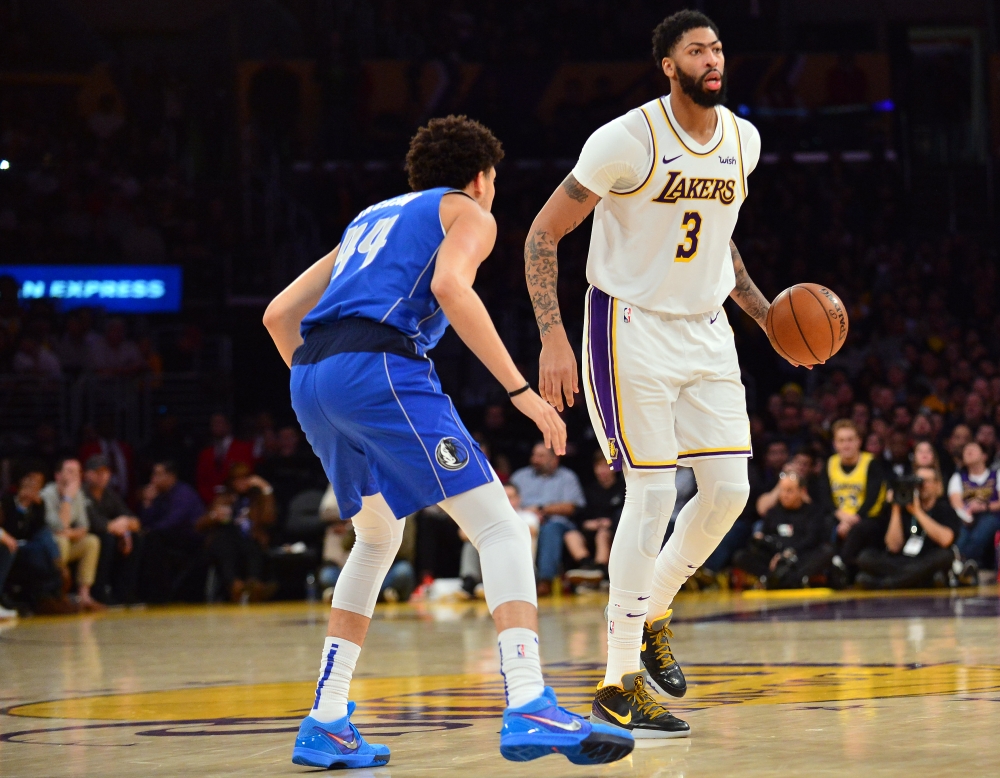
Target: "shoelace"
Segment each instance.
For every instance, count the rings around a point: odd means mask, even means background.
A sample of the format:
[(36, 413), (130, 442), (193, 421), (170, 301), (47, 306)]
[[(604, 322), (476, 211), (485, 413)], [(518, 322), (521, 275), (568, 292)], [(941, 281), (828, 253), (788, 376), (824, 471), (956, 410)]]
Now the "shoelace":
[(669, 666), (676, 663), (669, 644), (668, 639), (673, 637), (672, 632), (666, 624), (662, 629), (658, 631), (654, 639), (655, 653), (656, 658), (659, 663), (664, 666)]
[(640, 675), (635, 678), (633, 689), (623, 691), (624, 696), (635, 708), (640, 714), (645, 715), (652, 719), (664, 716), (669, 715), (669, 711), (661, 704), (655, 701), (646, 690), (642, 676)]

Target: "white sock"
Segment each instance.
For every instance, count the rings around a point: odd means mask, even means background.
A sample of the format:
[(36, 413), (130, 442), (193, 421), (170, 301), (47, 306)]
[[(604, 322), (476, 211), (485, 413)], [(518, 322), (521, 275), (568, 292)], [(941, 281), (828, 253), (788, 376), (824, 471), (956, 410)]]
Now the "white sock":
[(694, 574), (699, 566), (691, 563), (674, 550), (669, 543), (657, 557), (654, 570), (652, 591), (649, 603), (648, 619), (652, 621), (663, 616), (670, 607), (675, 596), (690, 576)]
[(609, 594), (608, 623), (607, 641), (608, 645), (608, 662), (604, 684), (622, 685), (621, 679), (624, 674), (638, 671), (640, 667), (639, 655), (642, 636), (642, 628), (647, 611), (648, 593), (633, 592), (611, 587)]
[(330, 723), (346, 716), (350, 682), (362, 647), (349, 641), (334, 637), (327, 637), (324, 644), (319, 676), (313, 706), (309, 715), (321, 722)]
[(501, 660), (501, 672), (504, 678), (505, 692), (508, 707), (519, 707), (542, 695), (545, 687), (540, 667), (538, 635), (528, 628), (510, 628), (501, 632), (498, 637)]

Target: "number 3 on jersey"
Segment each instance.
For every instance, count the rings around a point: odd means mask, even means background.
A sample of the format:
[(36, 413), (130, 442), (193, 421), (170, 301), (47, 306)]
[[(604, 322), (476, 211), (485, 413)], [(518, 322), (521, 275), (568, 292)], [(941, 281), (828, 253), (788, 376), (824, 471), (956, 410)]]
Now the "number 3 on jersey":
[(366, 259), (357, 269), (363, 269), (373, 262), (378, 252), (386, 243), (389, 232), (398, 218), (398, 214), (391, 217), (379, 219), (365, 235), (369, 223), (362, 223), (348, 229), (344, 236), (336, 261), (332, 278), (337, 278), (346, 267), (348, 260), (356, 253), (366, 254)]
[(696, 256), (698, 250), (699, 236), (702, 225), (702, 217), (698, 211), (686, 211), (683, 216), (681, 227), (686, 231), (683, 242), (676, 247), (675, 262), (688, 263)]

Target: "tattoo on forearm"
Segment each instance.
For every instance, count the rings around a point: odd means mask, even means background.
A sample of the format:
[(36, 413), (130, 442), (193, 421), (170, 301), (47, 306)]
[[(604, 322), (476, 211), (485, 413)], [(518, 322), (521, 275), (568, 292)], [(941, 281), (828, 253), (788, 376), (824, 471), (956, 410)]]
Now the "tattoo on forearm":
[(739, 252), (734, 243), (730, 239), (730, 247), (736, 279), (736, 285), (731, 296), (747, 314), (751, 316), (761, 327), (765, 327), (766, 318), (770, 305), (749, 276)]
[(588, 189), (579, 183), (571, 173), (562, 181), (562, 187), (570, 198), (580, 203), (586, 202), (591, 193)]
[(525, 244), (525, 269), (527, 286), (541, 336), (545, 337), (552, 328), (562, 324), (557, 295), (558, 267), (557, 263), (556, 242), (548, 231), (540, 229), (531, 234)]

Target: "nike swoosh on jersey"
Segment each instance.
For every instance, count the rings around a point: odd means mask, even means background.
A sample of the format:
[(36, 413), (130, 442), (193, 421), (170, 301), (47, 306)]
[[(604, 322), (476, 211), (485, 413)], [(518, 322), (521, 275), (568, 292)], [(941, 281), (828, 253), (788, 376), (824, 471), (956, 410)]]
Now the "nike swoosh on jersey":
[(678, 155), (668, 160), (664, 155), (663, 159), (662, 160), (663, 164), (668, 164), (679, 158), (683, 155)]
[(599, 703), (602, 709), (623, 725), (627, 725), (631, 723), (632, 719), (632, 714), (630, 710), (627, 716), (622, 716), (609, 709), (604, 705)]
[(322, 734), (326, 735), (338, 743), (351, 750), (357, 750), (360, 744), (358, 740), (354, 738), (349, 742), (333, 734), (321, 729), (317, 728)]
[(714, 323), (717, 319), (719, 315), (717, 312), (715, 316), (711, 318), (710, 323), (710, 324), (714, 324)]
[(580, 730), (582, 725), (580, 719), (574, 719), (569, 722), (561, 722), (541, 717), (528, 714), (521, 714), (523, 718), (532, 720), (567, 731), (576, 731)]
[(637, 600), (640, 601), (648, 600), (650, 597), (650, 595), (649, 595), (642, 597), (638, 597)]

